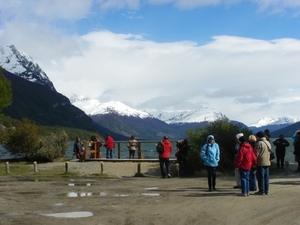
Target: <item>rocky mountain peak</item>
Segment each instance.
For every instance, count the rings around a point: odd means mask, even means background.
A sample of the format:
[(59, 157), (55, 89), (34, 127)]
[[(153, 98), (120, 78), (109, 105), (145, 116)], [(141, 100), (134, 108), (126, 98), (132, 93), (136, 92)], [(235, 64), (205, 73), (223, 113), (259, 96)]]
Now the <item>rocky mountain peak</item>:
[(31, 57), (24, 52), (19, 50), (13, 45), (8, 45), (10, 46), (0, 46), (0, 66), (4, 69), (11, 73), (16, 75), (29, 81), (41, 84), (49, 87), (52, 91), (56, 91), (53, 84), (50, 80), (46, 74), (40, 67), (37, 63), (35, 63)]

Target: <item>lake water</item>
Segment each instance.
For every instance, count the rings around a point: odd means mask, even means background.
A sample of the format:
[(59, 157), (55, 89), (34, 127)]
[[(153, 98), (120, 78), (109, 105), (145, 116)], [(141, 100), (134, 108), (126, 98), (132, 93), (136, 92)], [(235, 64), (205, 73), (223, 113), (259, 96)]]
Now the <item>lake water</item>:
[[(155, 158), (159, 157), (155, 149), (157, 141), (155, 141), (151, 143), (142, 143), (141, 148), (142, 153), (144, 158)], [(286, 159), (290, 160), (289, 161), (289, 162), (293, 163), (295, 162), (293, 152), (294, 151), (292, 143), (293, 143), (293, 139), (291, 138), (286, 138), (286, 139), (290, 144), (286, 151)], [(128, 149), (126, 146), (126, 142), (120, 142), (120, 157), (125, 159), (129, 158), (129, 154)], [(4, 150), (1, 144), (0, 147), (0, 159), (8, 159), (13, 158), (5, 149)], [(65, 156), (67, 158), (72, 158), (73, 156), (73, 146), (74, 142), (70, 142), (67, 150)], [(173, 152), (171, 156), (172, 158), (176, 157), (174, 155), (176, 151), (176, 142), (172, 142), (173, 148)], [(105, 157), (106, 152), (106, 148), (102, 147), (100, 149), (102, 153), (102, 156)], [(118, 156), (118, 149), (116, 148), (114, 152), (114, 157), (117, 158)], [(272, 145), (272, 151), (275, 152), (275, 146)], [(137, 158), (137, 152), (136, 150), (135, 158)], [(272, 142), (276, 139), (271, 139), (271, 143)], [(274, 162), (277, 160), (273, 160)]]

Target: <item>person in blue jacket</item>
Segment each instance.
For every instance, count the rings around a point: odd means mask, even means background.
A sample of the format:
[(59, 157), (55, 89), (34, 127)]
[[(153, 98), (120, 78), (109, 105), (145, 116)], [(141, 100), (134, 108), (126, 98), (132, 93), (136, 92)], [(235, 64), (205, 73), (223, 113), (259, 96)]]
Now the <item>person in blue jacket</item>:
[(200, 156), (204, 162), (205, 167), (206, 165), (207, 170), (207, 174), (209, 191), (212, 191), (217, 189), (215, 188), (216, 182), (216, 168), (220, 159), (220, 152), (219, 145), (215, 142), (214, 137), (213, 135), (209, 135), (207, 138), (207, 140), (206, 144), (203, 145), (200, 152)]

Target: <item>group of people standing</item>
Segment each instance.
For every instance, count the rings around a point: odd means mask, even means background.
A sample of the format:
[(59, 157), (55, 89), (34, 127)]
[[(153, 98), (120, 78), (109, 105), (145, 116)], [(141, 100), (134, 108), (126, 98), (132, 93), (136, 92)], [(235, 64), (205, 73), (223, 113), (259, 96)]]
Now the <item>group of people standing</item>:
[[(115, 148), (114, 141), (113, 137), (109, 134), (106, 134), (106, 138), (104, 143), (101, 143), (99, 137), (98, 139), (98, 135), (94, 134), (96, 135), (92, 135), (89, 142), (89, 147), (90, 149), (94, 149), (96, 148), (96, 144), (94, 143), (98, 143), (98, 145), (97, 145), (99, 149), (98, 150), (100, 153), (100, 147), (103, 146), (106, 148), (106, 158), (113, 158), (114, 148)], [(79, 160), (82, 156), (84, 151), (84, 146), (79, 137), (76, 137), (73, 148), (73, 153)]]
[[(256, 195), (269, 195), (269, 168), (271, 164), (270, 156), (272, 147), (270, 140), (270, 133), (267, 128), (264, 132), (262, 131), (257, 132), (256, 135), (250, 135), (247, 140), (243, 133), (236, 134), (235, 158), (234, 162), (235, 170), (236, 185), (233, 187), (241, 189), (240, 196), (249, 196), (250, 191), (255, 191)], [(202, 147), (200, 151), (200, 156), (207, 170), (207, 178), (209, 191), (213, 191), (216, 190), (216, 169), (220, 160), (220, 149), (213, 135), (208, 135), (206, 142)], [(158, 154), (161, 174), (162, 178), (171, 178), (170, 167), (170, 157), (172, 149), (172, 145), (167, 135), (163, 139), (160, 143), (163, 145), (163, 151)], [(179, 173), (186, 172), (190, 169), (189, 168), (186, 157), (190, 148), (188, 144), (188, 140), (184, 139), (183, 141), (177, 142), (177, 146), (178, 150), (175, 155), (179, 163)], [(290, 145), (282, 134), (272, 143), (276, 148), (275, 150), (278, 168), (283, 168), (286, 148)], [(300, 172), (300, 130), (297, 130), (293, 136), (294, 142), (293, 141), (295, 158), (298, 165), (296, 172)], [(106, 148), (106, 158), (113, 158), (114, 144), (114, 139), (107, 133), (104, 145)], [(138, 143), (133, 134), (127, 144), (129, 152), (129, 159), (134, 159)], [(78, 159), (81, 157), (83, 149), (79, 138), (77, 137), (74, 146), (74, 153)], [(92, 137), (91, 141), (100, 141)]]
[[(269, 168), (271, 164), (270, 156), (272, 152), (272, 146), (270, 140), (270, 133), (267, 128), (264, 132), (262, 131), (257, 132), (256, 135), (250, 135), (247, 140), (243, 133), (236, 134), (235, 158), (234, 162), (235, 166), (235, 171), (236, 185), (233, 187), (241, 189), (240, 196), (249, 196), (250, 191), (255, 191), (256, 195), (269, 195)], [(210, 191), (216, 190), (216, 171), (220, 158), (220, 152), (219, 145), (215, 142), (213, 134), (207, 137), (207, 142), (203, 145), (200, 152), (200, 156), (202, 159), (207, 170), (208, 187)], [(284, 160), (286, 148), (289, 146), (289, 142), (285, 139), (282, 133), (273, 143), (276, 147), (277, 168), (284, 168)], [(294, 144), (296, 160), (298, 163), (298, 168), (296, 172), (300, 171), (300, 130), (294, 134)]]

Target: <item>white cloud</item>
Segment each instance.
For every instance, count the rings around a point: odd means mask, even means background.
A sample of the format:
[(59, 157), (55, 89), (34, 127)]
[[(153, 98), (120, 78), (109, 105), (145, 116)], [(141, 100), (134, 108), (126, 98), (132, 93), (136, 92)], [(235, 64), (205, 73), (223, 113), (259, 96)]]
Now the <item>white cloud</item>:
[[(98, 99), (102, 102), (113, 100), (117, 100), (140, 109), (199, 109), (205, 106), (213, 107), (231, 119), (239, 120), (247, 123), (251, 123), (265, 116), (276, 117), (299, 112), (295, 103), (300, 101), (296, 98), (299, 94), (300, 86), (296, 79), (299, 75), (300, 47), (300, 40), (288, 38), (269, 40), (262, 40), (240, 37), (221, 35), (213, 37), (210, 42), (200, 45), (192, 41), (170, 42), (161, 43), (145, 39), (144, 35), (127, 33), (119, 34), (104, 30), (90, 32), (84, 35), (70, 35), (58, 28), (54, 28), (52, 20), (75, 20), (89, 15), (92, 5), (103, 9), (124, 8), (137, 9), (141, 6), (141, 2), (137, 0), (133, 1), (75, 1), (71, 8), (63, 7), (69, 1), (39, 1), (27, 0), (29, 1), (14, 0), (8, 1), (0, 0), (1, 10), (1, 24), (0, 39), (1, 45), (8, 45), (13, 44), (19, 49), (29, 54), (45, 71), (59, 92), (67, 95), (78, 94)], [(214, 4), (226, 4), (221, 0), (209, 1), (151, 0), (148, 4), (168, 3), (187, 7)], [(274, 8), (283, 5), (285, 10), (291, 7), (297, 8), (299, 1), (259, 1), (254, 1), (265, 9)], [(42, 18), (36, 23), (34, 17)], [(229, 1), (233, 3), (240, 1)]]
[(96, 0), (96, 2), (100, 5), (101, 9), (107, 10), (108, 9), (122, 9), (126, 8), (131, 9), (138, 9), (140, 5), (140, 0)]
[(2, 19), (5, 18), (9, 20), (15, 19), (19, 19), (30, 18), (36, 17), (40, 19), (51, 20), (74, 20), (79, 19), (83, 17), (88, 14), (91, 6), (92, 6), (93, 0), (75, 0), (77, 1), (69, 0), (42, 0), (44, 1), (28, 0), (25, 1), (21, 0), (0, 0)]
[[(299, 84), (295, 83), (295, 79), (298, 75), (299, 69), (298, 63), (300, 59), (300, 41), (293, 39), (283, 39), (267, 41), (225, 36), (217, 36), (208, 44), (199, 46), (192, 42), (181, 42), (159, 43), (148, 40), (144, 40), (142, 36), (129, 34), (117, 34), (104, 30), (63, 41), (55, 48), (61, 51), (54, 60), (60, 61), (58, 67), (45, 60), (40, 63), (54, 84), (57, 90), (67, 95), (75, 93), (98, 99), (102, 102), (113, 100), (117, 100), (141, 109), (180, 109), (191, 108), (198, 109), (204, 106), (209, 106), (218, 110), (230, 118), (237, 119), (243, 116), (242, 112), (246, 109), (251, 110), (253, 114), (260, 114), (254, 109), (263, 107), (267, 116), (285, 115), (286, 109), (281, 106), (291, 104), (289, 100), (299, 94)], [(52, 47), (39, 40), (37, 44), (46, 52), (51, 51)], [(30, 55), (42, 53), (32, 49), (27, 51)], [(76, 46), (79, 42), (82, 45), (74, 50), (69, 46)], [(39, 61), (40, 56), (35, 59)]]

